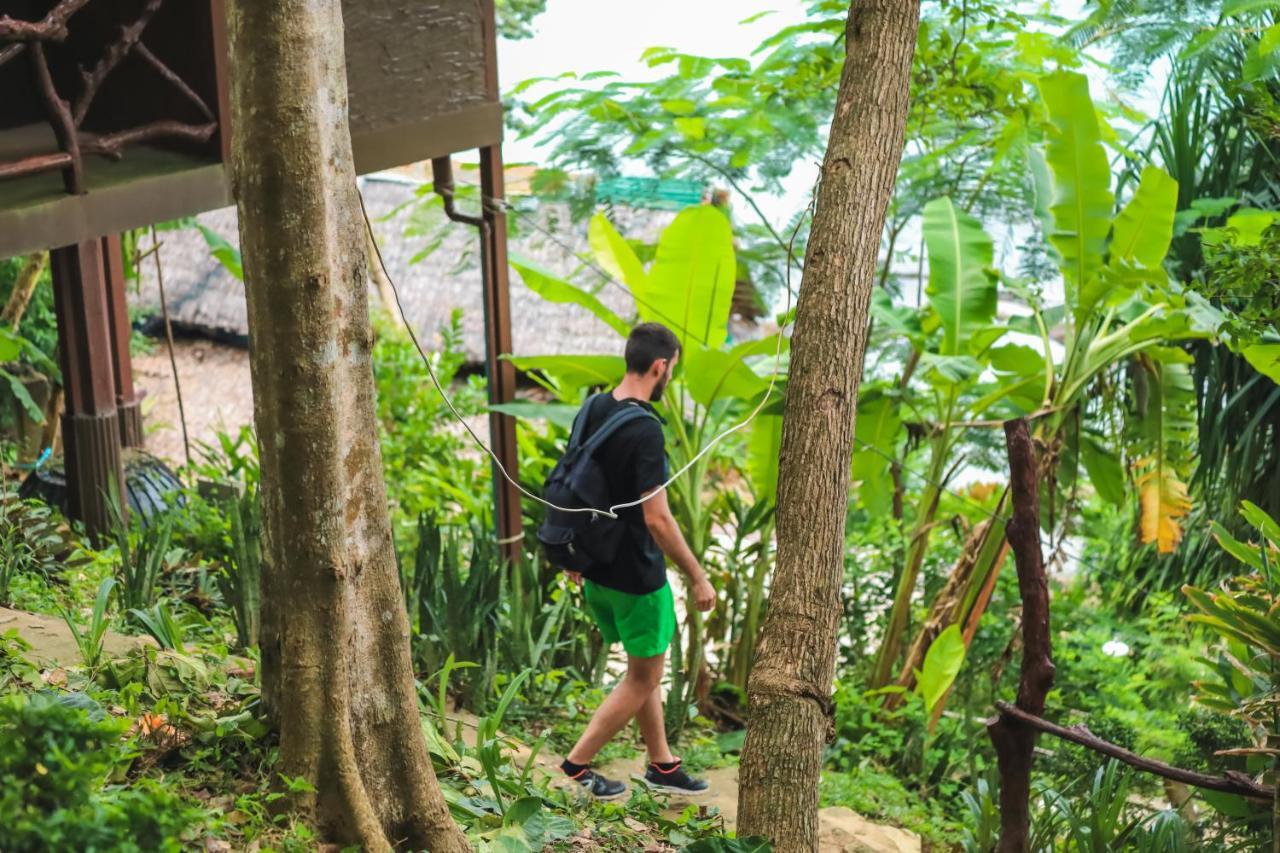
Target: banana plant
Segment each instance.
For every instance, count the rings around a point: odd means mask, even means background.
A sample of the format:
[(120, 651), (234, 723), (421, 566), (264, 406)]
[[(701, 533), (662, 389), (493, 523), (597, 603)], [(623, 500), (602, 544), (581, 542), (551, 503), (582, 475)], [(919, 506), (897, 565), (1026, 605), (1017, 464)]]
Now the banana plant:
[[(663, 401), (672, 472), (689, 468), (670, 485), (672, 506), (694, 554), (702, 561), (710, 552), (714, 514), (703, 492), (712, 472), (734, 466), (750, 486), (756, 503), (771, 504), (776, 492), (782, 406), (777, 401), (765, 407), (751, 423), (737, 454), (703, 453), (711, 443), (760, 405), (772, 386), (780, 399), (785, 382), (784, 363), (788, 340), (780, 333), (757, 340), (729, 341), (729, 322), (737, 269), (731, 225), (725, 214), (710, 204), (683, 209), (659, 236), (653, 261), (646, 266), (632, 246), (600, 212), (589, 221), (589, 242), (595, 263), (630, 292), (635, 312), (625, 318), (604, 304), (594, 292), (518, 258), (511, 264), (528, 287), (548, 301), (578, 306), (619, 334), (619, 349), (634, 320), (663, 323), (681, 339), (682, 355), (678, 372)], [(499, 408), (518, 417), (568, 420), (585, 389), (611, 386), (621, 380), (626, 367), (621, 357), (614, 353), (595, 355), (518, 354), (511, 359), (516, 367), (532, 375), (560, 399), (560, 406), (514, 403)], [(670, 720), (675, 735), (688, 718), (684, 711), (703, 685), (705, 627), (700, 613), (688, 613), (687, 645), (675, 678)], [(765, 583), (765, 571), (753, 570), (749, 584), (728, 583), (729, 578), (711, 576), (722, 588), (745, 589), (752, 600)], [(722, 621), (711, 626), (722, 635), (731, 627)]]
[[(1098, 117), (1084, 75), (1058, 71), (1038, 79), (1044, 112), (1043, 141), (1031, 158), (1037, 211), (1063, 280), (1065, 300), (1062, 305), (1045, 305), (1034, 289), (1012, 279), (1000, 279), (1026, 303), (1031, 313), (992, 327), (978, 272), (990, 266), (989, 239), (978, 226), (938, 202), (925, 220), (925, 238), (930, 254), (929, 307), (920, 327), (940, 329), (919, 353), (919, 364), (935, 371), (927, 393), (942, 403), (930, 428), (930, 460), (907, 557), (872, 679), (873, 688), (891, 683), (914, 595), (918, 570), (957, 439), (956, 430), (966, 419), (983, 418), (989, 424), (1014, 415), (1034, 419), (1034, 436), (1042, 449), (1043, 480), (1054, 484), (1061, 459), (1080, 448), (1081, 460), (1096, 488), (1124, 501), (1129, 477), (1138, 488), (1143, 516), (1142, 539), (1166, 550), (1176, 546), (1188, 501), (1175, 456), (1185, 453), (1185, 424), (1195, 402), (1182, 393), (1186, 357), (1174, 344), (1193, 338), (1209, 338), (1221, 324), (1222, 316), (1204, 300), (1182, 291), (1162, 267), (1173, 233), (1178, 184), (1159, 168), (1146, 167), (1135, 191), (1117, 213), (1104, 141), (1115, 135)], [(1114, 461), (1122, 450), (1075, 431), (1098, 411), (1089, 398), (1099, 381), (1137, 363), (1151, 392), (1147, 408), (1148, 422), (1133, 453), (1134, 469), (1126, 474)], [(1004, 551), (975, 538), (977, 552), (960, 558), (975, 562), (954, 619), (972, 628), (981, 614)], [(1010, 330), (1029, 335), (1040, 344), (997, 343)], [(897, 683), (909, 686), (921, 660), (907, 660)], [(1008, 512), (1003, 496), (992, 512), (1001, 526)], [(1050, 333), (1060, 336), (1063, 352), (1056, 358)], [(961, 293), (974, 295), (965, 303), (956, 300)], [(967, 335), (968, 352), (957, 349)]]

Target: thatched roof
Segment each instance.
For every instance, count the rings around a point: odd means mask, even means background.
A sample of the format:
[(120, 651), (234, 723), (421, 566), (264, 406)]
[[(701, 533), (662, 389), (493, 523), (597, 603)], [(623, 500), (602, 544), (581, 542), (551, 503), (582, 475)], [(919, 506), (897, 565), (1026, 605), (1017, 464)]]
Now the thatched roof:
[[(462, 311), (463, 347), (469, 362), (484, 361), (484, 322), (478, 252), (479, 238), (474, 227), (446, 221), (438, 209), (415, 204), (422, 185), (399, 178), (377, 176), (361, 179), (362, 192), (389, 273), (397, 288), (408, 320), (430, 340), (458, 308)], [(163, 274), (169, 310), (173, 323), (216, 336), (244, 340), (248, 334), (243, 286), (212, 254), (198, 227), (189, 227), (161, 233)], [(585, 223), (573, 223), (566, 207), (546, 204), (535, 214), (511, 217), (510, 253), (580, 285), (592, 285), (601, 301), (625, 319), (635, 314), (634, 302), (622, 286), (606, 282), (576, 256), (590, 257)], [(514, 351), (518, 354), (613, 353), (620, 347), (616, 333), (579, 306), (549, 303), (528, 289), (513, 269), (510, 287)], [(621, 232), (629, 238), (652, 243), (675, 215), (674, 211), (613, 207), (611, 217)], [(198, 215), (196, 222), (238, 246), (237, 218), (234, 207)], [(142, 285), (134, 304), (158, 314), (160, 306), (153, 263), (148, 260), (142, 267)], [(750, 317), (735, 330), (736, 335), (750, 334)], [(745, 314), (751, 298), (735, 300)], [(419, 257), (431, 244), (436, 246), (426, 257)], [(461, 198), (461, 209), (474, 206)]]

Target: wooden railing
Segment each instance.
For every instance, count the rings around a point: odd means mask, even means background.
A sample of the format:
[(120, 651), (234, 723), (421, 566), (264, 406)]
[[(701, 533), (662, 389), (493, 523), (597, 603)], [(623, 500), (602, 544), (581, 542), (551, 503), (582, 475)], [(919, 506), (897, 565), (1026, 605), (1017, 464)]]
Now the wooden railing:
[[(68, 193), (81, 194), (85, 192), (83, 157), (88, 154), (119, 160), (126, 146), (160, 138), (203, 142), (211, 138), (218, 126), (215, 116), (206, 101), (140, 41), (146, 28), (162, 5), (164, 0), (148, 0), (134, 21), (121, 25), (117, 39), (108, 45), (92, 68), (81, 69), (81, 86), (73, 101), (63, 98), (56, 88), (45, 53), (45, 44), (64, 42), (69, 35), (68, 22), (92, 0), (62, 0), (39, 21), (24, 21), (0, 15), (0, 67), (24, 54), (30, 63), (38, 94), (57, 142), (58, 150), (24, 156), (16, 161), (0, 162), (0, 180), (60, 169)], [(101, 135), (80, 129), (98, 90), (123, 58), (130, 55), (141, 59), (196, 107), (208, 122), (199, 125), (172, 120), (161, 120)]]

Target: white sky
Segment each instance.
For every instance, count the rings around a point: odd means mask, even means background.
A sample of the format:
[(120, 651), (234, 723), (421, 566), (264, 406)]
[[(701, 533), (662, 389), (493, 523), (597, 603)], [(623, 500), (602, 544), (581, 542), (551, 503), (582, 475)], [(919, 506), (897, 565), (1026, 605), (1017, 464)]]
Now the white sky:
[[(765, 38), (782, 27), (804, 21), (805, 0), (645, 0), (639, 3), (611, 0), (549, 0), (546, 12), (535, 20), (533, 38), (500, 42), (498, 64), (502, 91), (508, 91), (519, 82), (536, 77), (553, 77), (570, 70), (579, 74), (595, 71), (615, 71), (625, 79), (654, 79), (670, 72), (669, 66), (651, 70), (640, 58), (645, 49), (659, 45), (706, 56), (747, 56)], [(784, 222), (803, 205), (817, 174), (815, 164), (799, 164), (787, 183), (784, 197), (757, 197), (757, 202), (774, 222)], [(538, 163), (542, 153), (530, 140), (518, 140), (509, 134), (503, 145), (507, 163)], [(1046, 5), (1067, 20), (1080, 17), (1085, 0), (1051, 0)], [(1101, 96), (1107, 73), (1095, 67), (1086, 69), (1095, 82), (1095, 96)], [(741, 24), (744, 19), (767, 10), (772, 13), (750, 24)], [(1139, 103), (1139, 108), (1154, 108), (1155, 104)]]

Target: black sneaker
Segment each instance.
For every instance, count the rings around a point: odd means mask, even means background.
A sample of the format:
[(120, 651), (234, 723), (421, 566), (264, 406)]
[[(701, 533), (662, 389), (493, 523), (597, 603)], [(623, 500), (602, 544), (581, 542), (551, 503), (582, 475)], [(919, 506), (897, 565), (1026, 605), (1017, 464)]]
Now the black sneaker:
[(575, 776), (569, 777), (575, 782), (582, 786), (592, 797), (598, 800), (615, 800), (624, 796), (628, 790), (624, 783), (606, 778), (589, 768), (584, 768)]
[(693, 778), (683, 770), (681, 762), (677, 761), (672, 765), (660, 766), (654, 763), (649, 764), (643, 780), (650, 789), (671, 794), (678, 794), (695, 796), (706, 793), (709, 789), (708, 783), (704, 780)]

